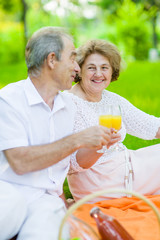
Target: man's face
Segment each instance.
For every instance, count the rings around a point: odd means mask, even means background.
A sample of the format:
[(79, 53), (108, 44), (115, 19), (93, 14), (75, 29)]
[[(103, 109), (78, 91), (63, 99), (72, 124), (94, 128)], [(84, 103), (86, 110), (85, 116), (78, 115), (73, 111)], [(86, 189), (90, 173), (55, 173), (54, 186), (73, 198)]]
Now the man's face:
[(71, 88), (72, 87), (72, 83), (74, 80), (76, 73), (78, 73), (80, 70), (79, 66), (76, 61), (75, 59), (76, 57), (76, 53), (74, 45), (71, 39), (64, 37), (63, 36), (64, 48), (61, 54), (61, 58), (58, 62), (57, 60), (54, 70), (54, 82), (55, 80), (58, 85), (56, 86), (60, 89), (58, 90), (66, 90)]

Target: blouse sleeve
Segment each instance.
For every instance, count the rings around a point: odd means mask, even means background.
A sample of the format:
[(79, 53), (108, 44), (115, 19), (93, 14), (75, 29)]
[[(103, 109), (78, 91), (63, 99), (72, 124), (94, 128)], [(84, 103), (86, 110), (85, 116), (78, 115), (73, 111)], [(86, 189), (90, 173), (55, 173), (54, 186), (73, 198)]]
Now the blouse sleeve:
[(134, 106), (128, 101), (125, 99), (121, 97), (120, 98), (120, 103), (122, 108), (123, 120), (125, 124), (126, 129), (128, 134), (144, 139), (149, 140), (155, 139), (157, 137), (155, 137), (159, 127), (160, 127), (160, 118), (148, 114), (140, 110)]

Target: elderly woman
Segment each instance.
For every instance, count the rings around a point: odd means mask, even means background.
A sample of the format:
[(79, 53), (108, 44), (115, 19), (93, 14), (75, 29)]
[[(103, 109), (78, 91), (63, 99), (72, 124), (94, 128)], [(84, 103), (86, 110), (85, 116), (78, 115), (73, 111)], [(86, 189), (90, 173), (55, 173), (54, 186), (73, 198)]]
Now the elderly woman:
[[(91, 126), (98, 124), (98, 110), (102, 105), (113, 104), (119, 104), (122, 112), (122, 126), (119, 132), (121, 135), (121, 146), (123, 150), (118, 151), (112, 146), (104, 153), (99, 153), (93, 150), (93, 158), (88, 158), (87, 153), (85, 159), (80, 161), (79, 156), (80, 153), (75, 152), (71, 157), (71, 165), (68, 177), (68, 181), (71, 192), (76, 202), (77, 201), (86, 195), (102, 189), (113, 188), (125, 188), (129, 190), (133, 190), (145, 195), (160, 194), (160, 176), (159, 172), (160, 166), (160, 144), (155, 145), (136, 150), (128, 150), (122, 143), (127, 133), (134, 136), (144, 139), (151, 139), (160, 138), (160, 118), (155, 117), (145, 113), (135, 107), (128, 101), (122, 97), (112, 92), (105, 90), (111, 82), (117, 80), (119, 75), (120, 69), (121, 57), (116, 47), (112, 44), (103, 40), (90, 40), (79, 48), (77, 52), (77, 60), (82, 71), (76, 81), (77, 82), (69, 92), (73, 100), (77, 106), (77, 113), (75, 121), (74, 130), (76, 132)], [(124, 194), (106, 194), (108, 195), (101, 196), (93, 200), (95, 202), (105, 199), (112, 198), (118, 198), (126, 195)]]

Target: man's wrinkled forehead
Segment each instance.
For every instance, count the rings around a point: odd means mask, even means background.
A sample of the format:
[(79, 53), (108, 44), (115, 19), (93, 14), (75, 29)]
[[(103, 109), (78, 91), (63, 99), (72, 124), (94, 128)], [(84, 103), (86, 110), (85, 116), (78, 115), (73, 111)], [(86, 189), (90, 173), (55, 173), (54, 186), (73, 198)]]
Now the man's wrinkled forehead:
[(63, 36), (62, 41), (63, 39), (64, 49), (62, 50), (67, 49), (65, 50), (70, 50), (71, 52), (71, 57), (76, 57), (77, 53), (73, 42), (73, 38), (69, 36)]

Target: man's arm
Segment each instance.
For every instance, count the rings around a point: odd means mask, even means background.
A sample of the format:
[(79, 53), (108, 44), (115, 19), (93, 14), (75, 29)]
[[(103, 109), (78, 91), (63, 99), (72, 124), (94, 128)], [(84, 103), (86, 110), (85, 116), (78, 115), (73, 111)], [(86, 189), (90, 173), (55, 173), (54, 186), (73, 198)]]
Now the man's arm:
[[(109, 144), (111, 137), (111, 133), (110, 129), (108, 129), (102, 126), (95, 126), (84, 130), (80, 132), (66, 137), (62, 139), (52, 143), (44, 145), (36, 146), (19, 147), (11, 149), (5, 150), (4, 153), (7, 158), (9, 163), (11, 167), (17, 174), (21, 175), (26, 173), (35, 171), (43, 169), (55, 164), (66, 157), (71, 154), (78, 149), (82, 148), (97, 149), (95, 150), (101, 149), (103, 145)], [(85, 152), (82, 152), (82, 157)], [(91, 155), (92, 157), (92, 150)]]

